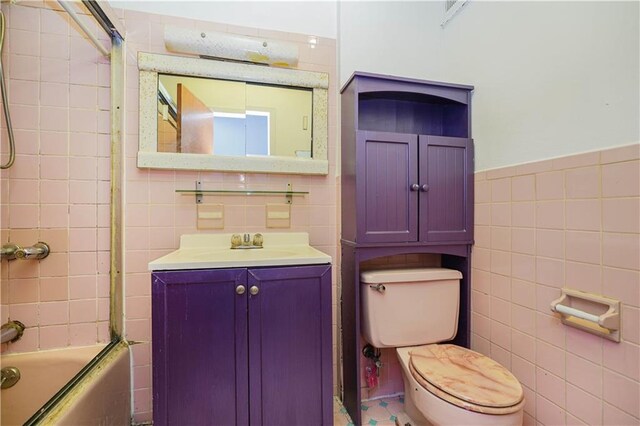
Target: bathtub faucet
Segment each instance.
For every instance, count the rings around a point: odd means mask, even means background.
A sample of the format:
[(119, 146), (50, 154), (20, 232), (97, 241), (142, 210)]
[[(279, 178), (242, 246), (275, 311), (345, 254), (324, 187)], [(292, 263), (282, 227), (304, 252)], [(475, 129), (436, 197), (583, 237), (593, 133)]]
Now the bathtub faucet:
[(43, 242), (39, 242), (31, 246), (25, 248), (13, 243), (4, 244), (1, 249), (0, 253), (2, 258), (8, 260), (21, 259), (25, 260), (32, 259), (40, 260), (46, 258), (50, 252), (50, 248), (48, 244)]
[(18, 340), (22, 337), (25, 327), (21, 322), (14, 320), (6, 323), (0, 327), (0, 331), (1, 341), (2, 344), (9, 342), (14, 342)]
[(50, 251), (49, 245), (43, 242), (39, 242), (29, 247), (23, 247), (18, 249), (15, 254), (16, 258), (21, 259), (37, 259), (37, 260), (46, 258), (49, 255)]

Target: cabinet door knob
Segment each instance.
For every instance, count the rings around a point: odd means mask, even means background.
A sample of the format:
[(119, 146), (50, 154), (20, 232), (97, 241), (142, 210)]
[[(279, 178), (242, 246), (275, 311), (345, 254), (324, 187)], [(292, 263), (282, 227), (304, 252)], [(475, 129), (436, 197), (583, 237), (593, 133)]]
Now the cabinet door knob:
[(240, 295), (244, 294), (246, 290), (245, 286), (241, 285), (238, 285), (236, 288), (236, 292), (239, 296)]
[(250, 290), (250, 294), (254, 296), (258, 294), (259, 292), (259, 288), (256, 286), (251, 286), (249, 292)]
[(420, 189), (420, 185), (416, 183), (415, 183), (411, 185), (410, 188), (411, 191), (418, 191)]
[(425, 184), (423, 184), (420, 188), (421, 191), (426, 192), (429, 190), (429, 185)]

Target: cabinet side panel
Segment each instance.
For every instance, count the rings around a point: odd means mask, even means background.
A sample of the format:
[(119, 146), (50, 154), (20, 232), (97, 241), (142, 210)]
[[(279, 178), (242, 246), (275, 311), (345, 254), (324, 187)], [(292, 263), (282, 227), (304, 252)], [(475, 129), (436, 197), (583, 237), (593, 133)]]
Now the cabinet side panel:
[(471, 286), (471, 251), (468, 245), (466, 257), (449, 255), (443, 255), (442, 262), (443, 267), (457, 270), (461, 272), (463, 276), (460, 282), (460, 301), (457, 333), (453, 341), (454, 344), (469, 348), (470, 346), (471, 320), (470, 300)]
[[(329, 266), (262, 269), (249, 271), (249, 286), (259, 287), (259, 293), (249, 297), (249, 344), (251, 411), (251, 423), (267, 425), (318, 425), (331, 424), (331, 418), (327, 419), (324, 410), (331, 401), (331, 369), (324, 367), (327, 360), (331, 361), (331, 348), (330, 318), (322, 304), (328, 302), (330, 311), (330, 297), (326, 298), (326, 289), (330, 289), (330, 281), (325, 278)], [(328, 383), (328, 392), (324, 392)]]
[(350, 241), (355, 241), (356, 235), (356, 206), (355, 202), (356, 196), (356, 138), (355, 134), (356, 126), (356, 117), (358, 106), (354, 87), (356, 83), (352, 82), (343, 92), (341, 98), (341, 207), (341, 238)]
[(321, 309), (321, 328), (322, 338), (321, 342), (322, 362), (321, 360), (322, 393), (321, 397), (322, 401), (322, 425), (333, 426), (333, 347), (332, 300), (332, 277), (331, 268), (329, 267), (320, 275)]
[(160, 278), (156, 274), (152, 274), (152, 309), (153, 313), (152, 318), (152, 347), (153, 369), (152, 373), (153, 387), (153, 421), (155, 425), (162, 426), (167, 426), (167, 397), (166, 374), (166, 344), (165, 337), (166, 333), (165, 320), (165, 315), (161, 314), (165, 311), (165, 285)]
[[(468, 115), (469, 113), (469, 109), (468, 105), (463, 105), (457, 104), (455, 105), (449, 105), (443, 108), (443, 130), (442, 135), (448, 136), (465, 138), (470, 137), (468, 125), (469, 121)], [(434, 133), (420, 132), (424, 134), (432, 134)]]
[(361, 416), (360, 367), (360, 350), (359, 346), (360, 338), (359, 291), (359, 272), (354, 247), (343, 243), (341, 247), (341, 257), (342, 265), (341, 269), (342, 285), (341, 303), (343, 370), (343, 403), (354, 423), (359, 425)]

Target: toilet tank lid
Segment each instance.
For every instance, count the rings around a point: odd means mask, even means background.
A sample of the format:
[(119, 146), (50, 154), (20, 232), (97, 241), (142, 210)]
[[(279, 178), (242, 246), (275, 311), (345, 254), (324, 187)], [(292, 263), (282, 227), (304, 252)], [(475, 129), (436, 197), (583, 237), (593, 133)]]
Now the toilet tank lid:
[(361, 283), (366, 284), (390, 283), (405, 282), (419, 282), (458, 279), (462, 279), (462, 273), (456, 270), (443, 268), (406, 268), (402, 269), (396, 269), (369, 271), (361, 272)]

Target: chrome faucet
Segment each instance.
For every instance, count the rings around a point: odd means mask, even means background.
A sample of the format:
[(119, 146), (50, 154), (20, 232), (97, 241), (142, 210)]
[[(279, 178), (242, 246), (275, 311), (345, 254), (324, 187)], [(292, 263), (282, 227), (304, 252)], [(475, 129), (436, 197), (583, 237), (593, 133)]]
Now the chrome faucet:
[(38, 260), (46, 258), (50, 252), (49, 244), (42, 242), (38, 242), (32, 246), (26, 247), (20, 247), (19, 245), (12, 243), (8, 243), (3, 245), (0, 252), (2, 259), (12, 260), (17, 259), (22, 259), (26, 260), (30, 259), (34, 259)]
[(231, 238), (231, 249), (263, 249), (263, 237), (261, 233), (256, 233), (252, 238), (249, 233), (245, 233), (241, 237), (240, 234), (233, 234)]

